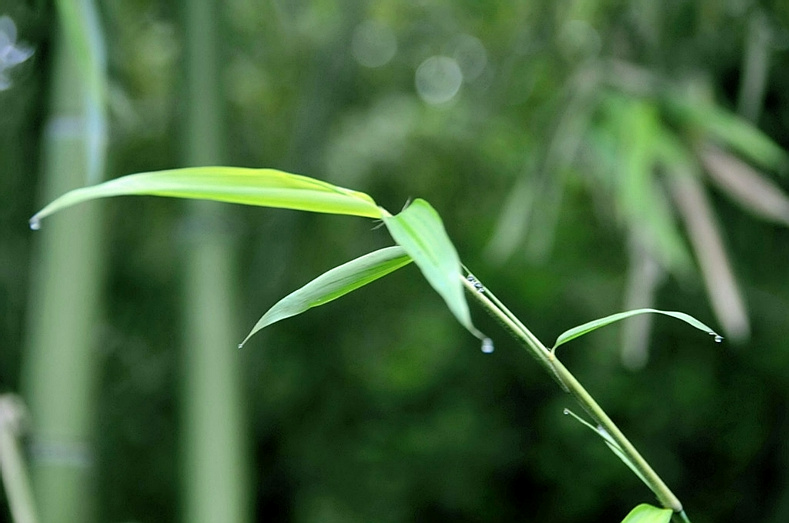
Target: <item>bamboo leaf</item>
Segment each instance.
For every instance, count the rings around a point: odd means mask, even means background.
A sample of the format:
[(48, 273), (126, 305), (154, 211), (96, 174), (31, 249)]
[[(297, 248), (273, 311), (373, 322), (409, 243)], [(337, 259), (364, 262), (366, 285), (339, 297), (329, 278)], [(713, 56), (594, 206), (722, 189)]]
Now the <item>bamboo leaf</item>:
[(631, 511), (621, 523), (668, 523), (671, 519), (673, 513), (671, 509), (667, 508), (660, 508), (647, 504), (640, 504)]
[(660, 310), (648, 308), (643, 308), (619, 313), (588, 322), (568, 330), (561, 334), (557, 339), (551, 351), (555, 351), (557, 347), (583, 335), (615, 322), (620, 321), (633, 316), (649, 313), (655, 313), (670, 316), (684, 321), (692, 326), (709, 334), (715, 337), (715, 342), (720, 342), (723, 338), (715, 332), (708, 326), (689, 315), (681, 312)]
[(429, 203), (421, 199), (417, 199), (402, 212), (394, 216), (384, 216), (383, 220), (393, 238), (409, 255), (419, 268), (429, 283), (439, 294), (460, 323), (479, 339), (486, 339), (484, 335), (473, 326), (464, 293), (462, 282), (463, 278), (460, 260), (456, 250), (448, 236), (439, 215)]
[(55, 212), (79, 203), (99, 198), (127, 195), (149, 195), (212, 200), (224, 202), (318, 212), (380, 218), (382, 212), (371, 197), (366, 194), (336, 186), (313, 178), (270, 169), (256, 169), (232, 167), (196, 167), (135, 174), (111, 180), (100, 184), (71, 191), (59, 197), (31, 218), (30, 222), (31, 228), (38, 229), (41, 219)]
[(619, 160), (614, 163), (614, 192), (618, 209), (622, 213), (629, 228), (637, 234), (650, 252), (654, 254), (664, 267), (677, 274), (686, 274), (693, 265), (685, 242), (677, 227), (668, 196), (662, 184), (658, 182), (656, 165), (660, 157), (662, 143), (672, 139), (672, 133), (667, 132), (660, 119), (655, 105), (636, 98), (621, 96), (608, 96), (605, 106), (610, 126), (616, 140)]
[(743, 341), (750, 336), (750, 322), (745, 302), (730, 260), (725, 248), (721, 232), (711, 203), (701, 182), (697, 177), (687, 176), (676, 176), (671, 179), (671, 189), (680, 214), (686, 225), (690, 242), (696, 254), (711, 304), (724, 332), (736, 341)]
[(747, 120), (716, 105), (689, 99), (685, 96), (673, 95), (668, 95), (665, 100), (666, 107), (670, 113), (685, 123), (698, 128), (702, 129), (710, 135), (752, 162), (756, 163), (764, 168), (779, 171), (783, 170), (787, 167), (788, 159), (787, 154), (777, 143)]
[(403, 248), (396, 246), (378, 250), (355, 259), (332, 269), (311, 281), (279, 301), (264, 314), (239, 346), (239, 349), (256, 333), (267, 326), (279, 321), (302, 313), (311, 308), (325, 304), (378, 279), (410, 263), (411, 259)]
[(671, 519), (673, 513), (671, 509), (667, 508), (660, 508), (647, 504), (640, 504), (631, 511), (621, 523), (668, 523)]
[(789, 227), (789, 198), (783, 192), (780, 186), (742, 160), (709, 143), (700, 150), (699, 154), (712, 181), (740, 205), (763, 219), (784, 225)]

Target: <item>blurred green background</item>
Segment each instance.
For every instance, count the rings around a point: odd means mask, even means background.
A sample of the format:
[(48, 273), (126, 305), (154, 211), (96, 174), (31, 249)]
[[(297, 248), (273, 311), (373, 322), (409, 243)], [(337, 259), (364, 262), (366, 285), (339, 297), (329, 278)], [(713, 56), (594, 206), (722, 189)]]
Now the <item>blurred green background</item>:
[[(401, 1), (281, 0), (70, 2), (1, 0), (0, 15), (11, 21), (0, 24), (0, 308), (0, 392), (21, 394), (31, 413), (24, 441), (42, 521), (177, 521), (387, 522), (620, 521), (637, 502), (653, 502), (651, 493), (587, 430), (562, 413), (572, 402), (496, 324), (474, 309), (476, 324), (496, 342), (496, 352), (485, 355), (412, 266), (346, 297), (265, 330), (239, 352), (235, 348), (260, 315), (278, 299), (333, 266), (393, 242), (369, 220), (234, 206), (199, 206), (161, 198), (118, 198), (53, 217), (35, 234), (26, 222), (43, 204), (67, 189), (134, 172), (212, 163), (284, 169), (367, 192), (393, 213), (413, 197), (424, 197), (440, 212), (464, 262), (548, 345), (566, 328), (625, 309), (648, 306), (690, 313), (727, 336), (722, 345), (683, 324), (662, 317), (609, 327), (564, 348), (559, 354), (682, 500), (692, 521), (789, 521), (789, 229), (789, 168), (789, 5), (784, 1)], [(12, 47), (30, 57), (16, 64), (6, 53)], [(11, 520), (4, 497), (0, 520)]]

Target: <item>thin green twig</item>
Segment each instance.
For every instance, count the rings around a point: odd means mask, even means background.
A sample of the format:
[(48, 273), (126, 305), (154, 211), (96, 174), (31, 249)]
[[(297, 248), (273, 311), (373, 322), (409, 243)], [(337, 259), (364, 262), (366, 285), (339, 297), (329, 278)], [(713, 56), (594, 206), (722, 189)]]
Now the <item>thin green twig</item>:
[(555, 357), (551, 358), (551, 352), (484, 286), (475, 278), (471, 281), (462, 277), (465, 287), (484, 309), (506, 327), (509, 332), (528, 349), (531, 354), (550, 372), (561, 386), (571, 394), (592, 419), (606, 431), (627, 457), (663, 506), (672, 510), (689, 523), (679, 500), (594, 399), (561, 362)]

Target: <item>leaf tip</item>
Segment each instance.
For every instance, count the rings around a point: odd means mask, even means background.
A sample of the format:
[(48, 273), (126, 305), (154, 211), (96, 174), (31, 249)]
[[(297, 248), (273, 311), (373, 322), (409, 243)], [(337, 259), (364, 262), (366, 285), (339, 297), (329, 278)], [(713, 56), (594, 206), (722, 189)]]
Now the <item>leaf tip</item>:
[(247, 343), (257, 331), (259, 329), (254, 329), (238, 344), (237, 348), (242, 350)]
[(29, 221), (29, 225), (30, 229), (36, 231), (40, 230), (41, 226), (41, 221), (38, 214), (37, 214), (32, 217), (31, 217)]

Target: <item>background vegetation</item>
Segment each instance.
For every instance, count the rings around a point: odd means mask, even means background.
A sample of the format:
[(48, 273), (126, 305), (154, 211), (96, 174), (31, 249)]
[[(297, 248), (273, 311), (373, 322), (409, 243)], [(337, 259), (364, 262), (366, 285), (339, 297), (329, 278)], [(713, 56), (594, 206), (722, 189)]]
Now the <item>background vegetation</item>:
[[(441, 213), (464, 262), (546, 342), (571, 325), (637, 305), (685, 311), (723, 330), (728, 341), (719, 346), (679, 323), (663, 320), (603, 330), (564, 349), (564, 359), (683, 501), (692, 521), (789, 521), (789, 342), (785, 333), (789, 308), (786, 151), (789, 144), (789, 10), (784, 2), (625, 2), (275, 1), (231, 0), (216, 9), (218, 65), (209, 97), (221, 106), (221, 164), (286, 169), (368, 192), (393, 212), (411, 197), (426, 197)], [(588, 431), (561, 413), (570, 400), (485, 316), (474, 319), (496, 341), (496, 352), (484, 355), (412, 266), (336, 302), (269, 328), (237, 353), (243, 437), (233, 442), (249, 470), (237, 520), (311, 521), (618, 521), (639, 501), (652, 502), (651, 495)], [(369, 220), (227, 206), (207, 220), (181, 202), (154, 198), (124, 198), (102, 203), (101, 231), (91, 232), (104, 254), (97, 276), (104, 298), (90, 335), (97, 340), (78, 369), (95, 372), (84, 459), (58, 463), (88, 472), (86, 491), (96, 521), (162, 521), (187, 513), (188, 408), (189, 313), (195, 244), (222, 237), (234, 291), (233, 337), (214, 350), (230, 352), (269, 305), (322, 271), (390, 242)], [(43, 181), (49, 158), (46, 127), (59, 91), (57, 60), (59, 15), (51, 3), (3, 0), (0, 10), (16, 23), (19, 41), (36, 51), (32, 57), (6, 72), (11, 87), (0, 92), (0, 390), (29, 392), (43, 379), (36, 374), (36, 330), (43, 317), (33, 297), (45, 253), (26, 221), (50, 195)], [(139, 0), (99, 4), (107, 61), (108, 177), (189, 164), (188, 115), (195, 102), (186, 4)], [(86, 306), (86, 296), (77, 289), (56, 304), (66, 311)], [(228, 407), (226, 397), (205, 399), (217, 413)], [(746, 129), (761, 129), (777, 147)], [(32, 438), (35, 442), (37, 412), (32, 404)], [(52, 356), (63, 350), (56, 341), (47, 347)]]

